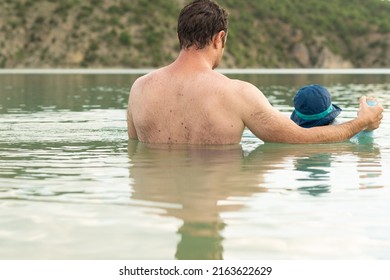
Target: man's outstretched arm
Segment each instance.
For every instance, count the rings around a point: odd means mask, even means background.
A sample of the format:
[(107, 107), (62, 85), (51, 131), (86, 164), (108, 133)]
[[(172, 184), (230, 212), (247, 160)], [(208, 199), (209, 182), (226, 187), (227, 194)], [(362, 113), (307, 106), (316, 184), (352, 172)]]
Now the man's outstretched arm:
[(347, 140), (362, 130), (373, 130), (378, 128), (382, 119), (383, 107), (379, 104), (373, 107), (367, 105), (365, 95), (360, 100), (360, 108), (358, 112), (358, 116), (353, 120), (337, 125), (332, 125), (309, 128), (302, 128), (288, 118), (271, 105), (263, 94), (255, 87), (247, 84), (244, 91), (241, 91), (243, 105), (242, 110), (243, 120), (245, 124), (257, 137), (266, 142), (293, 143), (326, 143), (339, 142)]

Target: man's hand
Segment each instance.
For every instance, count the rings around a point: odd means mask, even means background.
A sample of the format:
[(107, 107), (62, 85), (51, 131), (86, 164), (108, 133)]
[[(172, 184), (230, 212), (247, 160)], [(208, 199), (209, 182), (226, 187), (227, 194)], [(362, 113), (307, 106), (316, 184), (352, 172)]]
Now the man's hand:
[(366, 125), (365, 130), (370, 131), (377, 129), (380, 125), (381, 121), (383, 117), (383, 112), (384, 110), (382, 106), (377, 100), (373, 98), (368, 98), (377, 102), (377, 105), (373, 106), (369, 106), (367, 103), (367, 97), (363, 95), (360, 99), (360, 108), (358, 112), (358, 119), (360, 119)]

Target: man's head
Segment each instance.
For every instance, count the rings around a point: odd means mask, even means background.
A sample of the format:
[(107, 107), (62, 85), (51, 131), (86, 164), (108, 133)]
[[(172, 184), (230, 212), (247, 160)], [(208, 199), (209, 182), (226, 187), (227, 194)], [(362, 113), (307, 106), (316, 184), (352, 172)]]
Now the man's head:
[(213, 1), (209, 0), (195, 0), (183, 8), (179, 16), (177, 29), (180, 45), (180, 49), (187, 49), (192, 46), (194, 46), (198, 49), (202, 49), (209, 45), (214, 36), (221, 31), (224, 31), (225, 41), (226, 39), (228, 24), (228, 15), (226, 11)]

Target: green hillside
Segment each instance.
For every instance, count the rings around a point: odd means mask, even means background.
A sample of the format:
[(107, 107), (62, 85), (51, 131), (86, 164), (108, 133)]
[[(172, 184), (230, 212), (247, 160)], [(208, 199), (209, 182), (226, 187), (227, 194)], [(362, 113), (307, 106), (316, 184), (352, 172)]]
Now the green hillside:
[[(39, 68), (43, 67), (90, 68), (108, 67), (113, 68), (133, 68), (158, 67), (170, 62), (176, 57), (178, 50), (176, 31), (176, 22), (179, 11), (188, 1), (180, 0), (0, 0), (0, 68)], [(228, 10), (230, 15), (229, 38), (222, 67), (252, 68), (313, 67), (329, 68), (360, 67), (373, 68), (390, 67), (390, 1), (372, 0), (329, 0), (325, 1), (315, 0), (222, 0), (216, 1)]]

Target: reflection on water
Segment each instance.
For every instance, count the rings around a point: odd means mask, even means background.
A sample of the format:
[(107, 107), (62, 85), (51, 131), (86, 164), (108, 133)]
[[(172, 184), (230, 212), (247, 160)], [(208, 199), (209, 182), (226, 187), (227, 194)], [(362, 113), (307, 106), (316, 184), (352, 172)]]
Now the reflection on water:
[[(372, 143), (367, 143), (360, 145), (353, 144), (349, 142), (342, 143), (321, 145), (295, 145), (293, 148), (291, 145), (271, 144), (265, 144), (260, 146), (247, 157), (251, 160), (253, 158), (257, 159), (255, 166), (261, 166), (267, 154), (273, 160), (284, 163), (287, 172), (283, 171), (278, 168), (275, 172), (271, 170), (267, 173), (272, 173), (272, 180), (266, 181), (266, 186), (270, 187), (270, 184), (279, 184), (287, 178), (291, 178), (290, 187), (285, 187), (285, 189), (297, 190), (303, 194), (309, 194), (315, 196), (326, 193), (343, 189), (368, 188), (373, 187), (384, 187), (376, 184), (380, 181), (366, 181), (360, 178), (356, 184), (338, 184), (333, 181), (334, 177), (338, 178), (340, 169), (356, 169), (362, 171), (362, 177), (365, 177), (364, 173), (369, 171), (361, 167), (371, 167), (370, 177), (378, 179), (382, 174), (380, 150), (378, 146)], [(286, 173), (286, 177), (279, 176), (279, 180), (275, 175), (280, 175), (281, 171)]]
[[(239, 213), (251, 197), (272, 193), (284, 193), (295, 191), (302, 195), (318, 196), (337, 191), (344, 191), (362, 188), (384, 188), (383, 182), (372, 186), (373, 180), (377, 183), (382, 174), (379, 148), (372, 144), (360, 146), (349, 142), (331, 145), (303, 145), (261, 144), (254, 150), (246, 154), (241, 146), (216, 147), (192, 146), (149, 145), (130, 140), (129, 145), (130, 173), (132, 192), (131, 199), (145, 201), (163, 210), (161, 216), (178, 218), (182, 223), (177, 232), (180, 236), (175, 255), (176, 259), (224, 259), (223, 249), (224, 231), (230, 225), (222, 217), (223, 213)], [(341, 161), (349, 168), (357, 168), (359, 176), (357, 185), (347, 184), (336, 189), (332, 182), (333, 162)], [(350, 155), (354, 155), (356, 159), (345, 161)], [(365, 180), (370, 176), (370, 181)]]
[(230, 202), (229, 197), (246, 197), (266, 190), (258, 186), (259, 179), (257, 174), (241, 174), (246, 172), (242, 164), (243, 158), (241, 146), (230, 146), (224, 147), (218, 146), (200, 147), (183, 145), (179, 146), (167, 146), (163, 145), (151, 146), (130, 140), (128, 149), (131, 162), (130, 173), (132, 179), (132, 199), (155, 202), (159, 205), (163, 205), (164, 215), (175, 217), (183, 222), (178, 231), (181, 238), (178, 244), (175, 257), (179, 259), (222, 259), (223, 252), (221, 231), (226, 227), (219, 213), (227, 211), (231, 212), (236, 211), (243, 207), (242, 203)]
[(319, 184), (314, 184), (310, 186), (300, 187), (298, 189), (304, 192), (307, 192), (312, 195), (318, 195), (324, 193), (329, 193), (331, 187), (329, 183), (330, 173), (329, 169), (331, 165), (331, 154), (326, 152), (326, 153), (315, 154), (304, 158), (297, 159), (295, 165), (295, 170), (302, 171), (307, 173), (307, 178), (300, 178), (297, 180), (307, 182), (307, 181), (315, 183), (317, 182)]
[(388, 75), (282, 75), (246, 75), (238, 77), (254, 82), (284, 114), (288, 115), (292, 109), (292, 97), (297, 87), (310, 82), (324, 83), (331, 90), (334, 102), (344, 108), (339, 121), (347, 121), (356, 115), (357, 100), (363, 93), (381, 98), (386, 110), (381, 129), (368, 136), (361, 135), (343, 143), (320, 145), (265, 144), (245, 129), (240, 145), (226, 146), (148, 145), (127, 139), (126, 116), (125, 111), (129, 87), (136, 77), (124, 75), (0, 75), (0, 208), (0, 259), (275, 259), (390, 259), (389, 223), (386, 213), (390, 212), (390, 178), (388, 172), (390, 165), (390, 104)]

